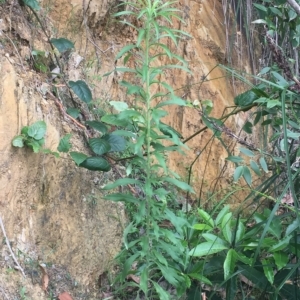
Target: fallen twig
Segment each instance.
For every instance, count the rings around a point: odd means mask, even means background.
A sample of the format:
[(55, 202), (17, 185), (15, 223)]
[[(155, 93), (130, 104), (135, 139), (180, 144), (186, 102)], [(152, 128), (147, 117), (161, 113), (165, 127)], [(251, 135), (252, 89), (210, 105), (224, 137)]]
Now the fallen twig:
[(2, 220), (1, 216), (0, 218), (0, 224), (5, 240), (7, 247), (8, 247), (12, 257), (18, 268), (22, 273), (22, 274), (26, 279), (26, 277), (25, 273), (23, 269), (18, 262), (12, 250), (8, 239), (6, 234), (4, 226)]

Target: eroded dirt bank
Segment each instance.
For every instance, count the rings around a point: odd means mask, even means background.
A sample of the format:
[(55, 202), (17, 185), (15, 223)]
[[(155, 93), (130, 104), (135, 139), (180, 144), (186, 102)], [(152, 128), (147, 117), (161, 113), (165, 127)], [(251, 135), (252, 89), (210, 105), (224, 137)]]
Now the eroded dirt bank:
[[(63, 117), (54, 102), (43, 92), (49, 79), (32, 70), (28, 63), (31, 51), (49, 49), (44, 34), (36, 25), (33, 15), (16, 1), (8, 1), (0, 6), (0, 75), (0, 140), (0, 212), (7, 235), (27, 275), (27, 279), (22, 279), (21, 273), (13, 271), (15, 265), (5, 244), (1, 246), (0, 298), (5, 299), (5, 295), (15, 295), (20, 298), (20, 288), (26, 287), (29, 299), (48, 299), (42, 290), (40, 269), (37, 262), (46, 263), (50, 278), (49, 287), (55, 294), (68, 290), (75, 299), (97, 299), (97, 280), (110, 266), (111, 260), (118, 251), (121, 243), (122, 226), (125, 222), (123, 207), (102, 201), (98, 188), (118, 176), (114, 171), (107, 173), (93, 173), (77, 167), (67, 156), (58, 159), (50, 155), (32, 153), (28, 148), (17, 149), (12, 147), (11, 142), (14, 136), (20, 133), (22, 127), (43, 119), (47, 125), (46, 147), (55, 150), (61, 137), (67, 133), (72, 133), (72, 142), (77, 150), (87, 151), (83, 136), (75, 125)], [(113, 69), (115, 65), (114, 57), (125, 44), (136, 39), (135, 33), (119, 25), (111, 16), (117, 1), (80, 0), (64, 1), (51, 1), (43, 0), (41, 13), (52, 36), (67, 38), (75, 42), (74, 61), (68, 61), (68, 75), (70, 80), (85, 78), (93, 88), (93, 97), (103, 109), (107, 109), (109, 100), (126, 100), (126, 96), (117, 83), (121, 78), (114, 73), (105, 80), (100, 80), (100, 75)], [(220, 117), (226, 107), (232, 105), (235, 92), (242, 87), (228, 79), (219, 67), (210, 72), (218, 63), (226, 64), (226, 37), (222, 1), (199, 1), (181, 0), (179, 4), (186, 24), (173, 24), (193, 36), (180, 42), (178, 51), (188, 62), (193, 75), (177, 72), (167, 73), (168, 81), (176, 88), (181, 89), (178, 95), (191, 102), (211, 99), (214, 104), (213, 116)], [(184, 156), (173, 155), (169, 162), (170, 167), (183, 176), (187, 177), (187, 170), (200, 151), (201, 155), (193, 166), (192, 183), (197, 191), (202, 190), (201, 198), (218, 183), (217, 189), (225, 188), (232, 173), (230, 166), (225, 167), (225, 159), (228, 154), (217, 140), (205, 148), (212, 135), (207, 129), (187, 143), (190, 149)], [(174, 126), (186, 139), (204, 126), (198, 113), (194, 108), (170, 108), (166, 123)], [(237, 36), (236, 49), (231, 53), (235, 60), (248, 66), (241, 53)], [(240, 117), (227, 120), (227, 126), (235, 128), (244, 121)], [(78, 65), (79, 57), (84, 58)]]

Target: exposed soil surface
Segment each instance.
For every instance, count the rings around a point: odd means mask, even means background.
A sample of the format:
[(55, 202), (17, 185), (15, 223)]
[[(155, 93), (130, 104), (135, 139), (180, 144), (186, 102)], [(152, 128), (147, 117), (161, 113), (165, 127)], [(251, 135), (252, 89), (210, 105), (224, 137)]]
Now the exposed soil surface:
[[(42, 119), (47, 123), (46, 148), (55, 151), (61, 137), (68, 133), (72, 133), (73, 150), (88, 153), (84, 133), (75, 123), (65, 117), (47, 92), (52, 82), (47, 75), (35, 71), (32, 66), (31, 50), (49, 50), (46, 37), (31, 12), (16, 1), (8, 0), (0, 6), (0, 154), (0, 216), (13, 251), (26, 274), (26, 279), (17, 269), (5, 240), (0, 247), (0, 299), (23, 299), (42, 300), (67, 292), (75, 299), (102, 299), (109, 280), (103, 280), (100, 289), (98, 279), (109, 270), (113, 273), (112, 260), (120, 249), (122, 232), (126, 220), (123, 205), (103, 201), (100, 187), (122, 176), (123, 169), (117, 166), (107, 173), (97, 173), (76, 167), (67, 155), (57, 158), (48, 154), (35, 154), (30, 149), (12, 147), (11, 142), (14, 136), (20, 133), (22, 127)], [(85, 78), (93, 89), (95, 105), (94, 116), (109, 108), (108, 100), (127, 100), (124, 91), (118, 86), (119, 74), (113, 73), (101, 81), (101, 75), (115, 68), (114, 57), (125, 44), (136, 38), (135, 32), (118, 24), (111, 16), (117, 1), (44, 0), (39, 14), (52, 37), (66, 37), (75, 42), (75, 49), (65, 63), (69, 81)], [(192, 103), (196, 101), (213, 100), (213, 117), (220, 117), (233, 102), (235, 93), (242, 91), (244, 87), (229, 79), (221, 68), (214, 66), (227, 63), (226, 37), (222, 1), (201, 1), (182, 0), (178, 3), (186, 24), (174, 23), (174, 27), (188, 32), (192, 37), (180, 42), (178, 51), (188, 62), (193, 75), (177, 71), (166, 72), (166, 78), (178, 91), (178, 95)], [(210, 130), (205, 130), (188, 142), (184, 155), (174, 154), (169, 159), (169, 167), (186, 179), (192, 162), (198, 157), (192, 168), (192, 184), (198, 193), (188, 200), (192, 202), (199, 197), (205, 200), (209, 192), (220, 190), (224, 193), (231, 182), (233, 166), (226, 164), (227, 153), (217, 138), (208, 144), (212, 136)], [(165, 122), (175, 127), (186, 139), (204, 126), (198, 111), (192, 107), (171, 108)], [(233, 47), (231, 57), (237, 68), (241, 62), (245, 71), (250, 69), (243, 53)], [(240, 129), (247, 115), (227, 119), (226, 125), (234, 130)], [(47, 291), (42, 290), (46, 271), (49, 280)], [(234, 148), (237, 141), (224, 137), (229, 147)], [(71, 101), (63, 93), (64, 105)], [(238, 202), (233, 196), (231, 203)], [(0, 239), (4, 236), (0, 230)], [(43, 269), (38, 264), (44, 264)]]

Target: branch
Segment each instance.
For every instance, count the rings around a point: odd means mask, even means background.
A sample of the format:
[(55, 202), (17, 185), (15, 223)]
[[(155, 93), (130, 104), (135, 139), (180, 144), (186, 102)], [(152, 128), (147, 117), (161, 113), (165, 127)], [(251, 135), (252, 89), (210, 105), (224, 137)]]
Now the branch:
[(5, 240), (7, 247), (8, 247), (12, 257), (18, 268), (22, 273), (25, 278), (26, 278), (26, 277), (25, 273), (23, 269), (18, 262), (12, 250), (8, 239), (6, 234), (4, 226), (2, 220), (1, 216), (0, 218), (0, 224)]
[(299, 16), (300, 14), (300, 5), (294, 0), (287, 0), (287, 1), (289, 4), (295, 11)]

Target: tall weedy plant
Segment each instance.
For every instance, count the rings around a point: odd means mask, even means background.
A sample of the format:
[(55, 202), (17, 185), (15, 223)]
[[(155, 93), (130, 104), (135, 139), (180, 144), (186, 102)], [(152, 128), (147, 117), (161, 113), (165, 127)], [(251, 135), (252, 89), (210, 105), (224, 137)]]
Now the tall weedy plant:
[[(117, 279), (122, 282), (131, 274), (135, 274), (138, 280), (132, 281), (130, 285), (136, 286), (146, 299), (153, 298), (153, 293), (159, 295), (160, 299), (169, 299), (171, 290), (168, 285), (176, 288), (176, 295), (182, 295), (190, 283), (188, 276), (182, 274), (188, 263), (188, 249), (182, 245), (181, 239), (184, 239), (187, 222), (185, 218), (177, 215), (168, 207), (174, 197), (167, 186), (174, 186), (180, 189), (193, 192), (191, 187), (180, 180), (179, 176), (169, 170), (165, 158), (169, 151), (179, 151), (184, 146), (180, 139), (180, 134), (175, 130), (160, 120), (168, 114), (164, 108), (169, 105), (178, 105), (185, 106), (186, 102), (175, 95), (173, 88), (164, 80), (164, 72), (168, 69), (179, 69), (189, 72), (186, 62), (166, 45), (166, 41), (171, 41), (176, 47), (178, 39), (187, 34), (179, 30), (173, 29), (173, 22), (177, 20), (182, 21), (178, 15), (178, 10), (172, 7), (173, 2), (168, 2), (157, 0), (139, 0), (135, 2), (121, 4), (129, 10), (119, 12), (114, 16), (122, 18), (126, 16), (127, 20), (121, 21), (127, 26), (133, 27), (137, 32), (137, 43), (126, 45), (116, 57), (117, 61), (122, 58), (124, 66), (115, 68), (117, 72), (130, 73), (130, 80), (119, 83), (127, 89), (128, 100), (134, 104), (130, 107), (123, 103), (114, 101), (112, 105), (118, 110), (118, 114), (104, 116), (101, 121), (119, 126), (127, 126), (127, 130), (117, 132), (132, 138), (129, 147), (134, 154), (127, 167), (127, 178), (118, 179), (114, 183), (107, 185), (104, 189), (109, 190), (129, 184), (136, 187), (136, 193), (114, 193), (107, 195), (106, 199), (114, 201), (123, 201), (133, 204), (135, 212), (132, 221), (124, 231), (124, 249), (118, 257), (124, 262), (121, 273)], [(168, 220), (168, 226), (161, 226)], [(161, 65), (162, 60), (167, 63)]]

